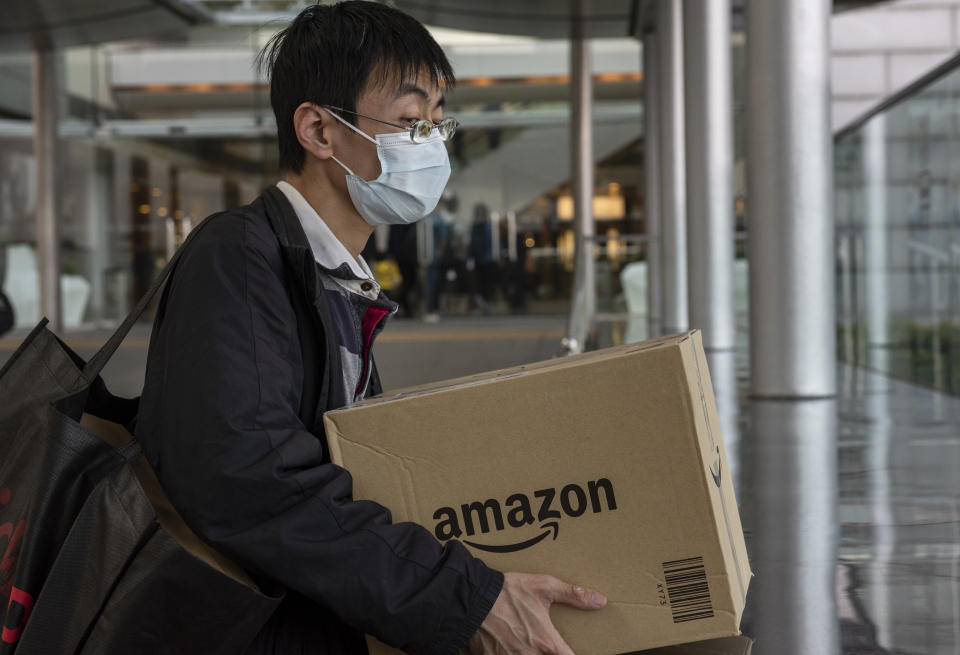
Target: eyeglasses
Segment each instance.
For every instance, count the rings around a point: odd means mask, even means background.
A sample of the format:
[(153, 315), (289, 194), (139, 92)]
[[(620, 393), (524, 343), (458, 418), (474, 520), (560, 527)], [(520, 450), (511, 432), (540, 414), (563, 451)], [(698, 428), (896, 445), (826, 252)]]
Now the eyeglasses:
[(447, 117), (436, 123), (427, 119), (421, 119), (409, 126), (394, 123), (375, 118), (334, 106), (325, 106), (325, 108), (347, 113), (372, 120), (376, 122), (409, 131), (411, 140), (416, 143), (422, 143), (426, 141), (435, 127), (442, 140), (447, 142), (455, 133), (459, 123), (454, 117)]

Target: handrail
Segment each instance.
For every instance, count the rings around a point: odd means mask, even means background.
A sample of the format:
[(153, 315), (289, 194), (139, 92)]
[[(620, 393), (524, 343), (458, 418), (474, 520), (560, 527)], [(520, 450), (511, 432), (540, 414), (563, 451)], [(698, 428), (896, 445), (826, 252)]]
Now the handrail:
[(960, 67), (960, 52), (902, 89), (894, 93), (834, 133), (834, 142), (838, 141), (859, 129), (872, 118), (904, 100), (917, 94), (920, 90), (938, 80), (946, 74)]

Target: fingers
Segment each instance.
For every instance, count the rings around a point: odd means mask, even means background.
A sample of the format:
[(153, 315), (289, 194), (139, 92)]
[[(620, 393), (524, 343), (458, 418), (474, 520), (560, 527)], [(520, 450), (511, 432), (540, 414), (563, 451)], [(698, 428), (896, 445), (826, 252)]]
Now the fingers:
[(574, 655), (573, 651), (553, 625), (549, 613), (551, 604), (555, 602), (563, 603), (585, 610), (596, 610), (606, 605), (607, 599), (595, 590), (569, 584), (549, 575), (515, 573), (507, 572), (504, 578), (504, 585), (500, 595), (475, 635), (471, 638), (470, 651), (475, 655), (491, 655), (495, 653), (539, 653), (549, 655)]
[(566, 583), (550, 576), (545, 576), (547, 587), (547, 595), (551, 602), (561, 602), (585, 610), (600, 609), (606, 605), (608, 599), (602, 594), (595, 590)]

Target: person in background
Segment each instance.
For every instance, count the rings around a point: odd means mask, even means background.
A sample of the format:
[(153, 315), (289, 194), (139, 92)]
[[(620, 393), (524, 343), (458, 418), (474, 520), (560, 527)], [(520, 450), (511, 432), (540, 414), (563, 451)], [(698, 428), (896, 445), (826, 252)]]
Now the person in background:
[(475, 207), (468, 248), (467, 268), (473, 272), (473, 284), (472, 303), (474, 307), (484, 314), (489, 313), (498, 281), (498, 271), (493, 251), (492, 228), (488, 207), (484, 204), (478, 203)]
[(403, 279), (397, 262), (389, 255), (384, 254), (374, 256), (375, 262), (373, 269), (374, 278), (380, 286), (381, 290), (391, 297), (401, 289), (403, 284)]
[(0, 336), (2, 336), (12, 329), (15, 324), (15, 316), (12, 304), (2, 290), (0, 287)]
[(6, 271), (6, 255), (5, 248), (0, 245), (0, 336), (2, 336), (12, 329), (16, 323), (14, 309), (12, 303), (3, 291)]
[(524, 313), (527, 308), (527, 267), (528, 247), (526, 243), (526, 237), (518, 229), (515, 239), (516, 260), (509, 262), (506, 291), (509, 306), (512, 313)]
[(457, 197), (451, 192), (446, 192), (435, 210), (427, 217), (428, 227), (432, 234), (432, 250), (426, 276), (426, 313), (423, 320), (430, 323), (439, 322), (439, 298), (443, 290), (447, 287), (448, 275), (452, 272), (455, 280), (460, 274), (457, 267), (454, 221), (454, 215), (458, 207)]
[(400, 314), (408, 318), (413, 318), (419, 313), (417, 307), (421, 291), (417, 245), (417, 231), (415, 226), (410, 224), (390, 225), (388, 248), (388, 256), (394, 260), (398, 266), (401, 282), (394, 297), (400, 307)]

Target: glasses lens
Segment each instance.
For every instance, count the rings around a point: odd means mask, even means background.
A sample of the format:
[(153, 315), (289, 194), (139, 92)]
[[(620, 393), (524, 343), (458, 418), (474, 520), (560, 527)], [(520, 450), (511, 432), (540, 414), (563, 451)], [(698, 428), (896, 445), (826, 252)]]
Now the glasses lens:
[(449, 140), (454, 134), (459, 124), (457, 120), (452, 117), (442, 119), (437, 126), (441, 137), (444, 141)]
[(419, 120), (411, 127), (411, 137), (414, 142), (419, 143), (426, 141), (430, 134), (433, 127), (432, 121), (424, 120)]

